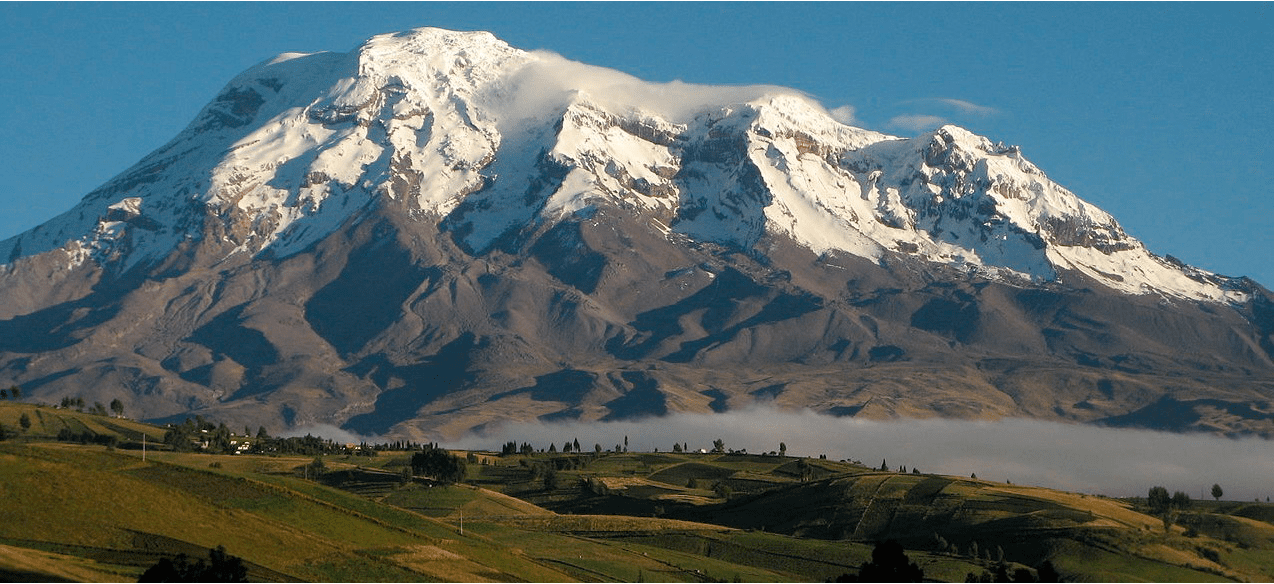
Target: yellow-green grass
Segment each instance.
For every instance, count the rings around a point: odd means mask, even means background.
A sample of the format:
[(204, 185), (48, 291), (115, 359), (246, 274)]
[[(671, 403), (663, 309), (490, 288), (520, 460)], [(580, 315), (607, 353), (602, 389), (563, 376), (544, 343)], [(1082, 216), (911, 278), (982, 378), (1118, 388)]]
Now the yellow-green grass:
[[(206, 468), (208, 456), (188, 453), (163, 453), (156, 458), (181, 471), (169, 470), (162, 474), (175, 486), (194, 492), (203, 492), (219, 504), (239, 507), (305, 528), (316, 533), (330, 533), (337, 538), (354, 524), (365, 526), (353, 541), (371, 547), (412, 543), (402, 539), (402, 533), (414, 538), (440, 538), (449, 536), (449, 529), (446, 525), (396, 507), (380, 504), (359, 496), (309, 480), (302, 480), (292, 472), (280, 472), (239, 474), (238, 468), (252, 467), (251, 463), (221, 464), (221, 468)], [(290, 469), (308, 463), (313, 458), (297, 457), (279, 457), (219, 456), (214, 459), (238, 459), (265, 458), (272, 468)], [(209, 475), (224, 477), (223, 481), (213, 484), (200, 480)], [(226, 481), (249, 490), (246, 494), (226, 486)], [(177, 476), (188, 478), (189, 482), (182, 482)]]
[(75, 581), (116, 581), (133, 580), (137, 578), (137, 569), (125, 568), (71, 555), (0, 544), (0, 581), (12, 582)]
[(470, 517), (541, 516), (553, 514), (549, 511), (516, 498), (489, 490), (465, 485), (449, 485), (427, 486), (419, 484), (411, 484), (395, 490), (383, 498), (381, 502), (414, 511), (432, 517)]
[(688, 461), (670, 466), (650, 475), (650, 479), (668, 484), (686, 487), (692, 479), (706, 483), (711, 487), (711, 482), (728, 478), (737, 471), (722, 466), (696, 461)]
[[(623, 539), (600, 539), (583, 535), (576, 531), (561, 532), (549, 529), (550, 523), (540, 523), (546, 531), (534, 531), (488, 522), (473, 523), (471, 528), (494, 540), (516, 548), (530, 556), (552, 564), (582, 580), (623, 581), (703, 581), (707, 579), (750, 581), (779, 581), (808, 580), (798, 575), (742, 564)], [(610, 527), (619, 529), (621, 520), (631, 527), (634, 518), (616, 518)]]
[(1227, 582), (1235, 580), (1226, 577), (1181, 566), (1154, 561), (1126, 553), (1118, 553), (1090, 547), (1086, 547), (1070, 553), (1060, 553), (1052, 560), (1057, 569), (1067, 581), (1086, 582)]
[[(26, 507), (4, 507), (7, 530), (0, 533), (8, 541), (24, 540), (27, 550), (38, 543), (112, 551), (134, 563), (77, 577), (84, 580), (133, 578), (163, 551), (195, 553), (218, 544), (248, 562), (257, 579), (354, 580), (392, 580), (432, 579), (460, 581), (509, 580), (636, 579), (698, 580), (693, 570), (746, 580), (791, 580), (791, 576), (671, 550), (645, 549), (640, 556), (631, 542), (585, 540), (576, 536), (502, 527), (515, 541), (538, 546), (535, 553), (517, 551), (472, 529), (461, 535), (455, 521), (449, 525), (293, 476), (290, 470), (309, 461), (307, 457), (229, 457), (166, 452), (150, 454), (143, 463), (138, 452), (110, 451), (103, 447), (55, 444), (5, 444), (0, 449), (1, 484), (7, 499), (27, 501)], [(433, 488), (445, 503), (478, 516), (480, 511), (494, 509), (534, 515), (527, 503), (513, 503), (500, 494), (466, 487)], [(606, 530), (667, 529), (680, 523), (621, 517), (617, 518), (570, 518), (572, 522), (603, 523)], [(574, 561), (556, 551), (565, 541), (582, 542), (584, 561)], [(26, 574), (15, 559), (0, 566), (14, 574)], [(143, 542), (160, 549), (128, 556)], [(39, 533), (31, 534), (13, 526), (40, 525)], [(67, 572), (41, 571), (49, 576)]]
[[(1143, 529), (1158, 523), (1155, 519), (1134, 512), (1121, 503), (1108, 499), (1065, 493), (1039, 488), (1014, 486), (957, 478), (870, 471), (844, 477), (781, 489), (736, 510), (752, 522), (740, 525), (750, 527), (770, 526), (787, 529), (818, 529), (828, 534), (867, 539), (887, 537), (929, 537), (935, 532), (953, 540), (980, 526), (986, 530), (1022, 532), (1079, 526)], [(766, 509), (784, 511), (777, 514)]]
[(856, 574), (860, 564), (869, 559), (872, 546), (868, 544), (801, 539), (766, 533), (738, 531), (724, 532), (687, 532), (661, 534), (649, 532), (616, 536), (627, 541), (708, 556), (723, 561), (767, 569), (788, 575), (792, 578), (808, 581), (826, 581), (846, 573)]
[[(358, 580), (434, 579), (467, 581), (517, 579), (516, 573), (539, 573), (559, 581), (564, 575), (512, 556), (487, 542), (460, 538), (446, 525), (387, 506), (382, 506), (320, 485), (293, 480), (298, 488), (229, 475), (218, 469), (196, 468), (150, 458), (142, 464), (138, 453), (109, 452), (102, 447), (70, 445), (5, 443), (0, 445), (0, 492), (5, 502), (0, 513), (0, 539), (34, 550), (43, 543), (111, 550), (135, 563), (115, 571), (134, 576), (147, 564), (128, 554), (142, 542), (178, 542), (174, 549), (146, 551), (191, 551), (224, 545), (229, 552), (260, 568), (258, 578), (283, 575), (309, 580), (334, 580), (360, 573)], [(457, 557), (448, 561), (418, 562), (422, 550), (435, 548)], [(476, 552), (517, 569), (513, 573), (472, 561)], [(0, 568), (18, 570), (22, 566), (10, 561)], [(375, 553), (385, 560), (377, 564), (368, 559)], [(142, 556), (152, 564), (157, 555)], [(467, 553), (446, 552), (448, 546)]]
[[(141, 441), (143, 433), (151, 444), (161, 444), (165, 429), (138, 421), (75, 411), (71, 410), (18, 402), (0, 401), (0, 424), (17, 439), (39, 438), (44, 439), (55, 437), (64, 429), (77, 433), (89, 432), (97, 435), (114, 436), (121, 441)], [(22, 428), (21, 420), (24, 413), (32, 426), (27, 429)]]
[[(238, 456), (149, 451), (143, 463), (140, 451), (44, 442), (31, 437), (0, 443), (0, 575), (8, 579), (129, 580), (164, 553), (202, 554), (217, 544), (248, 562), (251, 578), (263, 580), (409, 580), (476, 581), (659, 580), (822, 581), (855, 571), (869, 557), (874, 540), (899, 538), (931, 579), (959, 581), (992, 565), (937, 549), (935, 533), (966, 551), (971, 543), (1032, 565), (1048, 556), (1067, 577), (1080, 580), (1166, 581), (1269, 580), (1274, 572), (1274, 524), (1208, 512), (1218, 510), (1264, 517), (1266, 506), (1231, 503), (1199, 505), (1166, 535), (1159, 519), (1139, 513), (1126, 502), (1040, 488), (961, 478), (876, 471), (842, 463), (764, 456), (645, 453), (606, 454), (581, 469), (559, 472), (559, 488), (547, 492), (522, 463), (548, 462), (550, 455), (494, 457), (468, 467), (472, 485), (432, 486), (400, 476), (411, 454), (400, 452), (373, 457), (325, 456), (326, 474), (301, 478), (314, 456)], [(21, 412), (42, 412), (44, 424), (121, 436), (133, 431), (162, 436), (162, 430), (125, 420), (19, 404), (3, 404), (0, 420), (12, 431)], [(685, 486), (693, 477), (704, 487), (723, 480), (753, 491), (728, 500)], [(600, 497), (578, 487), (583, 476), (626, 487)], [(630, 515), (557, 515), (527, 500), (567, 513), (585, 509)], [(801, 482), (801, 466), (814, 467), (814, 481)], [(698, 522), (643, 516), (665, 514)], [(1197, 529), (1196, 537), (1185, 537), (1186, 526)]]
[[(1184, 538), (1184, 527), (1174, 526), (1171, 535), (1162, 535), (1161, 519), (1137, 512), (1123, 501), (1042, 488), (951, 477), (874, 471), (843, 465), (844, 472), (835, 478), (801, 485), (786, 477), (778, 478), (775, 491), (692, 513), (693, 517), (739, 527), (773, 530), (824, 538), (852, 538), (865, 543), (895, 536), (914, 547), (910, 554), (935, 577), (960, 580), (968, 573), (980, 573), (988, 567), (967, 557), (926, 553), (939, 534), (965, 552), (976, 542), (995, 556), (1003, 548), (1009, 560), (1022, 559), (1033, 565), (1047, 557), (1054, 557), (1066, 543), (1102, 541), (1095, 549), (1086, 542), (1071, 557), (1081, 557), (1101, 548), (1138, 566), (1129, 570), (1149, 575), (1149, 579), (1212, 579), (1219, 574), (1241, 579), (1268, 575), (1262, 554), (1234, 552), (1261, 540), (1265, 548), (1274, 547), (1274, 538), (1264, 536), (1269, 525), (1237, 517), (1210, 516), (1211, 528), (1201, 524), (1199, 539)], [(649, 474), (649, 479), (677, 483), (695, 478), (710, 483), (723, 477), (754, 477), (764, 481), (769, 475), (757, 471), (778, 461), (772, 457), (755, 457), (751, 464), (737, 456), (699, 455)], [(610, 467), (631, 472), (604, 481), (631, 487), (612, 490), (612, 497), (662, 501), (660, 491), (638, 488), (648, 479), (632, 476), (633, 463), (623, 464), (624, 455), (613, 455)], [(1096, 579), (1122, 574), (1105, 565), (1071, 562), (1069, 568)], [(792, 470), (791, 460), (770, 471), (781, 474)], [(662, 543), (687, 538), (679, 536), (658, 538)], [(652, 507), (631, 506), (635, 512), (647, 512)], [(1230, 538), (1234, 546), (1207, 536)], [(688, 538), (701, 546), (702, 538), (696, 535)], [(621, 510), (623, 505), (611, 504), (603, 508)]]
[(30, 540), (120, 550), (133, 550), (139, 533), (155, 534), (205, 548), (223, 545), (232, 554), (258, 564), (286, 568), (302, 549), (301, 558), (341, 555), (344, 546), (293, 530), (289, 527), (240, 510), (217, 507), (194, 495), (123, 472), (139, 462), (133, 458), (113, 453), (31, 446), (0, 445), (0, 494), (5, 502), (0, 520), (0, 536), (10, 540)]
[(1268, 547), (1264, 549), (1254, 548), (1236, 548), (1227, 548), (1223, 557), (1229, 566), (1245, 574), (1253, 574), (1252, 581), (1260, 581), (1269, 582), (1274, 581), (1274, 553)]

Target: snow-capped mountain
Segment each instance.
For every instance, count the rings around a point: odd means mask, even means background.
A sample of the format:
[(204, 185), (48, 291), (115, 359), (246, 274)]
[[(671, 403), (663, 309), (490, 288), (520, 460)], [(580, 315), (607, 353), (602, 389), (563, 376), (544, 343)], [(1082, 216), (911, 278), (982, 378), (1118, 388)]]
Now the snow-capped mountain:
[(1061, 270), (1077, 270), (1118, 291), (1239, 302), (1246, 296), (1220, 278), (1155, 257), (1122, 231), (1115, 219), (1052, 182), (1014, 147), (1004, 147), (951, 125), (910, 140), (841, 125), (817, 104), (788, 89), (763, 87), (730, 90), (644, 83), (613, 72), (514, 49), (489, 34), (423, 29), (402, 34), (378, 36), (350, 54), (285, 54), (253, 68), (233, 80), (177, 139), (93, 193), (71, 212), (0, 245), (0, 257), (16, 258), (68, 246), (75, 261), (118, 254), (125, 267), (164, 258), (184, 240), (200, 236), (204, 217), (217, 217), (233, 253), (290, 255), (325, 237), (359, 209), (386, 199), (402, 202), (424, 221), (442, 221), (469, 250), (484, 251), (512, 229), (587, 212), (600, 202), (637, 209), (670, 234), (752, 248), (764, 233), (783, 233), (818, 253), (835, 250), (878, 261), (885, 249), (1001, 275), (1052, 282)]
[[(1006, 356), (1114, 363), (1110, 349), (1177, 362), (1176, 344), (1209, 335), (1224, 368), (1259, 370), (1258, 394), (1271, 386), (1268, 293), (1248, 280), (1219, 276), (1152, 254), (1105, 213), (1050, 180), (1015, 147), (998, 144), (951, 125), (909, 140), (843, 125), (811, 99), (787, 88), (646, 83), (623, 74), (511, 47), (488, 33), (421, 29), (376, 37), (350, 53), (283, 54), (238, 75), (176, 138), (44, 225), (0, 243), (2, 314), (10, 328), (38, 323), (52, 332), (25, 332), (0, 349), (9, 375), (52, 395), (90, 377), (123, 386), (150, 415), (248, 408), (246, 396), (268, 413), (241, 414), (269, 420), (336, 422), (361, 431), (439, 434), (446, 424), (422, 412), (450, 400), (489, 406), (481, 424), (501, 419), (495, 386), (523, 382), (544, 415), (604, 416), (622, 412), (629, 392), (684, 409), (723, 407), (739, 389), (717, 388), (681, 395), (704, 377), (683, 372), (680, 382), (641, 369), (652, 363), (764, 362), (784, 370), (782, 388), (803, 374), (795, 364), (907, 361), (935, 350), (966, 364)], [(1074, 313), (1075, 294), (1096, 294), (1106, 306), (1154, 307), (1134, 325), (1093, 325), (1131, 317)], [(984, 304), (986, 287), (1072, 298)], [(824, 396), (820, 406), (806, 393), (789, 405), (853, 412), (854, 394)], [(417, 407), (391, 423), (372, 422), (386, 398)], [(889, 415), (943, 411), (918, 393)], [(443, 393), (416, 387), (421, 368), (449, 380)], [(1018, 405), (983, 410), (1005, 415), (1063, 415)], [(899, 291), (911, 296), (882, 313), (880, 297)], [(973, 295), (934, 292), (935, 281), (972, 289)], [(1181, 341), (1156, 338), (1167, 320), (1170, 331), (1191, 330)], [(332, 404), (320, 405), (303, 388), (325, 387)], [(791, 341), (812, 313), (822, 328)], [(1124, 400), (1088, 409), (1121, 416)], [(988, 328), (1002, 316), (1006, 341)]]

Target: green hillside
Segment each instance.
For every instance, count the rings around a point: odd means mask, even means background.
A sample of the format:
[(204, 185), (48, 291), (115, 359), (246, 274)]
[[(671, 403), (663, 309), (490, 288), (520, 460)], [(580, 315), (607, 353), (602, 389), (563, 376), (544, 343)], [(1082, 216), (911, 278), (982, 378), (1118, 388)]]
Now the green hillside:
[[(0, 420), (9, 437), (0, 443), (0, 579), (26, 581), (129, 581), (162, 558), (182, 553), (201, 558), (215, 545), (244, 560), (250, 581), (823, 581), (858, 572), (877, 541), (895, 538), (932, 581), (964, 581), (968, 575), (988, 577), (1001, 565), (1009, 573), (1030, 574), (1047, 559), (1072, 581), (1267, 581), (1274, 577), (1274, 507), (1257, 503), (1196, 502), (1166, 533), (1162, 521), (1125, 501), (973, 479), (872, 470), (845, 462), (736, 454), (637, 453), (499, 455), (469, 452), (464, 484), (444, 485), (411, 473), (411, 452), (384, 451), (375, 456), (330, 455), (321, 457), (292, 455), (217, 455), (173, 451), (159, 445), (166, 429), (112, 417), (3, 401)], [(64, 428), (80, 437), (73, 441), (57, 441)], [(146, 434), (145, 460), (137, 442)]]
[[(549, 490), (536, 483), (534, 469), (524, 468), (520, 480), (502, 471), (504, 490), (563, 514), (599, 513), (665, 517), (703, 522), (747, 531), (784, 534), (802, 540), (870, 542), (893, 539), (904, 543), (929, 576), (950, 580), (991, 569), (1001, 557), (1019, 568), (1051, 561), (1068, 580), (1088, 581), (1266, 581), (1274, 577), (1274, 526), (1265, 521), (1274, 507), (1258, 503), (1217, 506), (1202, 501), (1182, 512), (1168, 533), (1160, 520), (1126, 501), (1020, 485), (927, 474), (885, 472), (834, 461), (732, 454), (608, 454), (584, 467), (560, 472), (559, 488)], [(957, 570), (938, 568), (945, 561), (961, 561)], [(479, 477), (490, 471), (480, 466)], [(531, 460), (546, 461), (545, 454)]]
[[(58, 408), (11, 402), (0, 402), (0, 426), (15, 438), (55, 440), (61, 432), (70, 432), (78, 435), (87, 434), (115, 438), (119, 443), (138, 442), (139, 448), (144, 435), (151, 444), (161, 443), (166, 430), (152, 425), (127, 419), (86, 413), (70, 409)], [(24, 428), (22, 422), (24, 414), (31, 426)]]

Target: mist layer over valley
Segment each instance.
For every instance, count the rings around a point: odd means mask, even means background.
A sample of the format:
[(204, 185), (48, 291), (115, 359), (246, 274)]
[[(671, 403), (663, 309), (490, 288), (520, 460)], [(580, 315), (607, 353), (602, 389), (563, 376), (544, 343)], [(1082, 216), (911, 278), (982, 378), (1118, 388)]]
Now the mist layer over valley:
[(496, 449), (506, 441), (529, 442), (538, 450), (578, 439), (586, 452), (596, 444), (609, 451), (628, 442), (630, 451), (671, 451), (674, 442), (689, 444), (690, 451), (711, 450), (715, 439), (723, 440), (726, 448), (757, 454), (779, 450), (780, 441), (787, 446), (787, 455), (855, 460), (877, 468), (885, 461), (892, 470), (902, 466), (923, 472), (1010, 482), (1113, 497), (1144, 496), (1151, 486), (1160, 485), (1204, 499), (1212, 483), (1223, 484), (1227, 500), (1261, 500), (1274, 495), (1274, 466), (1269, 457), (1269, 441), (1257, 438), (1234, 439), (1198, 434), (1183, 434), (1015, 419), (992, 421), (966, 421), (935, 419), (875, 421), (761, 407), (719, 414), (677, 414), (658, 419), (597, 423), (513, 423), (445, 444), (457, 449)]

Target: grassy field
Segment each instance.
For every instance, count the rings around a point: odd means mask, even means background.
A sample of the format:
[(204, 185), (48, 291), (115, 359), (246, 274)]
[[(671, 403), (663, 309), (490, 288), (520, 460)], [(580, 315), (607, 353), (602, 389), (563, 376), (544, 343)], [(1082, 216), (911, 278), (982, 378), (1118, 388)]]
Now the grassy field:
[[(1071, 581), (1270, 581), (1274, 573), (1274, 506), (1261, 503), (1199, 502), (1170, 529), (1129, 502), (1034, 487), (946, 476), (878, 471), (843, 462), (737, 454), (627, 453), (499, 456), (474, 452), (464, 485), (443, 485), (404, 475), (411, 453), (386, 451), (377, 456), (325, 456), (323, 472), (303, 471), (314, 456), (201, 454), (149, 449), (146, 454), (128, 447), (145, 435), (148, 443), (162, 441), (164, 429), (122, 419), (10, 402), (0, 403), (0, 422), (12, 435), (0, 444), (0, 579), (11, 581), (131, 581), (160, 558), (182, 553), (201, 558), (218, 544), (245, 562), (254, 581), (824, 581), (856, 572), (878, 540), (897, 539), (930, 580), (957, 581), (994, 570), (1002, 561), (1009, 570), (1032, 569), (1048, 559)], [(54, 441), (63, 429), (115, 437), (118, 447)], [(32, 424), (21, 429), (23, 413)]]

